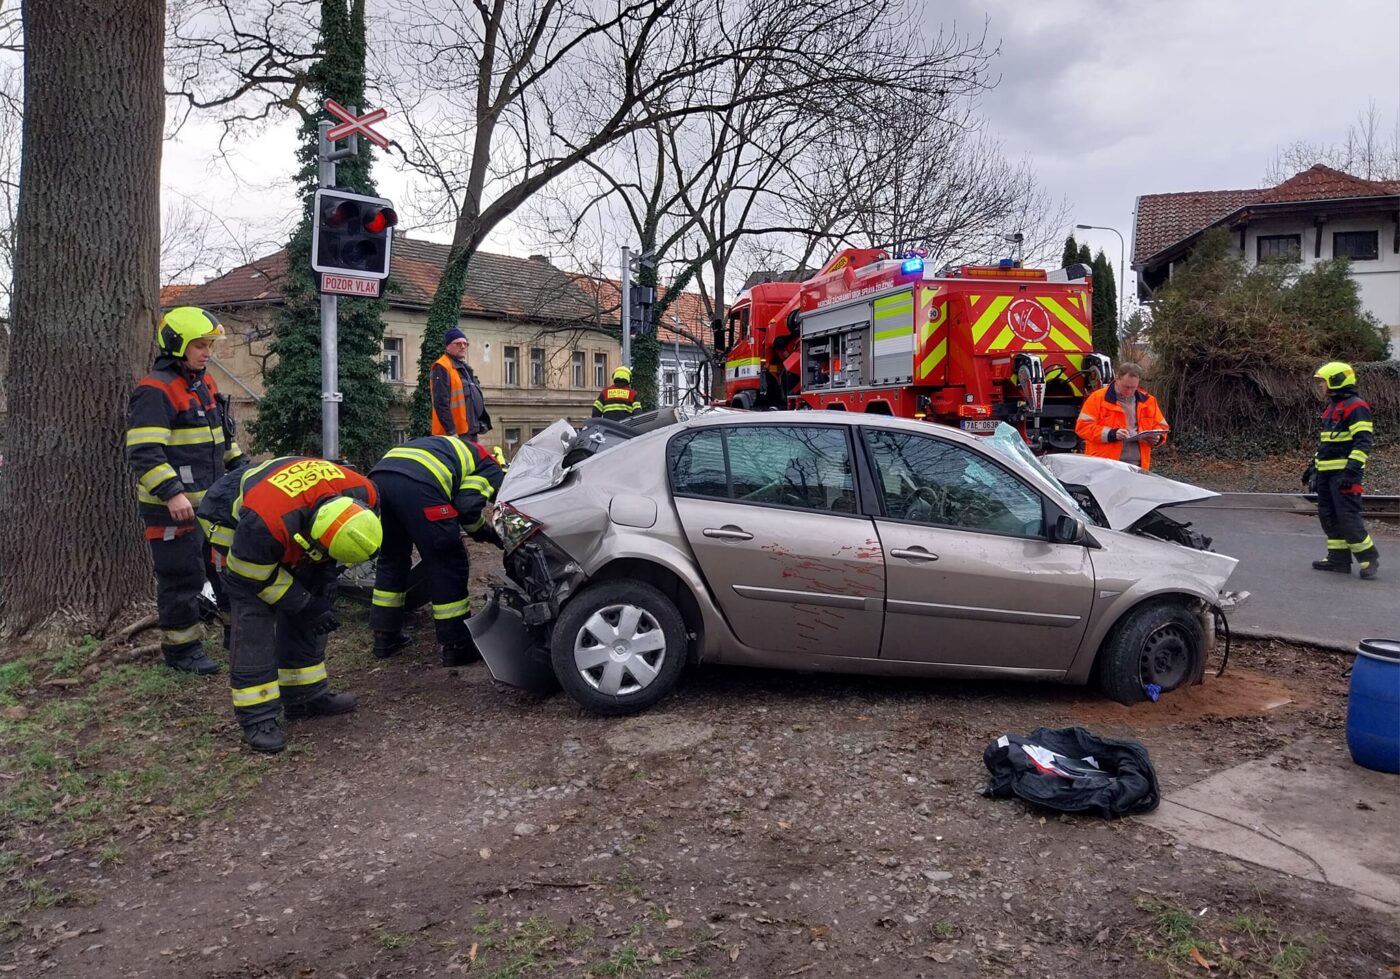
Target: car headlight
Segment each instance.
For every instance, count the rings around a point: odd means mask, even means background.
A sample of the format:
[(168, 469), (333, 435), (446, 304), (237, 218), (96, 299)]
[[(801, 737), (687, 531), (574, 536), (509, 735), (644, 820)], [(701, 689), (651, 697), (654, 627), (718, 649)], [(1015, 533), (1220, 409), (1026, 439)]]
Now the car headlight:
[(533, 534), (542, 529), (543, 525), (511, 505), (503, 503), (496, 506), (493, 516), (493, 524), (501, 540), (504, 552), (508, 554), (520, 546)]

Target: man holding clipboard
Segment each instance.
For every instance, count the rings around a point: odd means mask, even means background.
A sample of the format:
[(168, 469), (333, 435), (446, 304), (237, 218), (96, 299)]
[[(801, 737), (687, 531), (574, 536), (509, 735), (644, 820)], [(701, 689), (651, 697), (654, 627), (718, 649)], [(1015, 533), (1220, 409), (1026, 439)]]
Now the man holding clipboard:
[(1082, 406), (1076, 425), (1076, 432), (1085, 444), (1085, 455), (1114, 459), (1149, 469), (1152, 449), (1164, 443), (1169, 427), (1154, 397), (1139, 389), (1142, 372), (1141, 366), (1133, 363), (1121, 363), (1116, 367), (1114, 381), (1089, 395)]

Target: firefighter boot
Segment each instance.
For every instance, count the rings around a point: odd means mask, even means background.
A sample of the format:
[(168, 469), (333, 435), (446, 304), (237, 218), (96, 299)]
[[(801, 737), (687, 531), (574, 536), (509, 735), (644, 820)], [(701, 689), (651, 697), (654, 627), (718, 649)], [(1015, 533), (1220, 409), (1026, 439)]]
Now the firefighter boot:
[(357, 705), (356, 699), (352, 694), (334, 691), (328, 688), (316, 697), (299, 703), (294, 702), (284, 703), (284, 709), (288, 719), (296, 720), (347, 713), (355, 710)]
[(286, 737), (280, 719), (271, 717), (243, 726), (242, 741), (254, 750), (263, 753), (273, 754), (283, 751), (286, 745)]
[(1359, 562), (1360, 571), (1359, 575), (1361, 579), (1368, 580), (1376, 578), (1379, 567), (1379, 560), (1378, 555), (1374, 555), (1368, 560)]
[(1333, 572), (1345, 574), (1350, 574), (1350, 559), (1349, 555), (1340, 560), (1326, 559), (1313, 561), (1311, 567), (1316, 570)]
[(385, 659), (395, 656), (411, 643), (410, 637), (402, 632), (397, 633), (377, 631), (374, 633), (373, 654), (375, 658)]
[(445, 643), (441, 646), (442, 666), (447, 667), (457, 667), (467, 665), (481, 658), (480, 654), (473, 640), (469, 637), (464, 639), (449, 643)]
[(164, 658), (167, 666), (178, 671), (193, 673), (199, 675), (210, 675), (217, 674), (221, 669), (220, 665), (208, 657), (202, 646), (197, 645), (177, 655), (165, 654)]

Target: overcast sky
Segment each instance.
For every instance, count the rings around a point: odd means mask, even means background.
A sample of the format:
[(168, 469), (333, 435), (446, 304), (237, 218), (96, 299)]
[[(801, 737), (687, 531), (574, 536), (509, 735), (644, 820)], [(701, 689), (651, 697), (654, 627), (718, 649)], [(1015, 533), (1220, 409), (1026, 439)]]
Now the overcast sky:
[[(1046, 189), (1069, 202), (1073, 221), (1111, 226), (1123, 233), (1131, 260), (1132, 209), (1140, 193), (1258, 187), (1278, 147), (1300, 140), (1335, 143), (1372, 99), (1389, 130), (1400, 117), (1400, 0), (1065, 0), (988, 6), (975, 0), (929, 0), (924, 5), (927, 24), (987, 33), (1000, 50), (992, 68), (1000, 83), (981, 100), (989, 130), (1003, 141), (1010, 157), (1030, 156)], [(245, 183), (237, 187), (228, 167), (214, 160), (216, 130), (209, 126), (191, 127), (167, 148), (163, 173), (167, 187), (223, 211), (272, 237), (295, 207), (289, 179), (296, 132), (289, 123), (233, 148), (232, 165)], [(382, 193), (401, 198), (409, 191), (405, 179), (381, 162), (375, 169)], [(1077, 232), (1117, 262), (1118, 239), (1110, 232)], [(524, 254), (529, 249), (506, 229), (487, 247)], [(392, 116), (383, 129), (394, 135)]]

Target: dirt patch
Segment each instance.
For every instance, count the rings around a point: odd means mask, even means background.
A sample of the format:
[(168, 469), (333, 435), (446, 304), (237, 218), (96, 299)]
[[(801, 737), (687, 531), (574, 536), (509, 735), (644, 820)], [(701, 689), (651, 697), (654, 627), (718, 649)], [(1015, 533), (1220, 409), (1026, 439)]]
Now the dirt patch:
[(1170, 725), (1190, 723), (1207, 718), (1236, 718), (1261, 717), (1288, 707), (1310, 707), (1315, 701), (1313, 695), (1299, 685), (1252, 669), (1235, 667), (1219, 678), (1209, 673), (1201, 684), (1162, 697), (1158, 702), (1127, 706), (1108, 701), (1099, 697), (1077, 699), (1071, 703), (1071, 710), (1076, 719), (1085, 724), (1107, 723), (1149, 729)]

